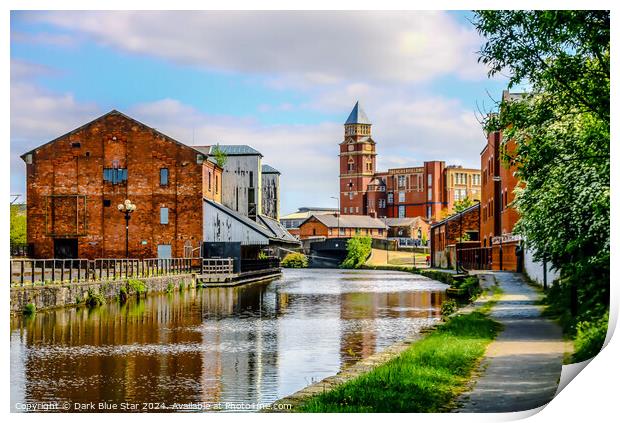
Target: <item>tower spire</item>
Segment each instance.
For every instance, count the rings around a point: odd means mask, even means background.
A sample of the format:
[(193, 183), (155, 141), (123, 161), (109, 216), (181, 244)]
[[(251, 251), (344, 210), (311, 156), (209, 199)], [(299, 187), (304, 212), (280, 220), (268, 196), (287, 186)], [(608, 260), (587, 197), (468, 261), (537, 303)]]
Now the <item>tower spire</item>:
[(366, 114), (360, 105), (358, 100), (355, 105), (345, 123), (345, 125), (352, 124), (363, 124), (370, 125), (371, 123), (368, 118)]

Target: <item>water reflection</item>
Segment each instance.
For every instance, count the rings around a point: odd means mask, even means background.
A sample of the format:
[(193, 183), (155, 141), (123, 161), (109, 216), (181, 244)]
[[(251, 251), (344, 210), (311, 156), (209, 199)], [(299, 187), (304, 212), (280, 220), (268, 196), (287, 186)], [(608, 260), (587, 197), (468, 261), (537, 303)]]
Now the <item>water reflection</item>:
[(207, 402), (269, 402), (294, 392), (312, 382), (336, 373), (343, 367), (378, 351), (437, 321), (445, 285), (418, 276), (393, 272), (347, 271), (334, 269), (288, 270), (281, 279), (267, 283), (231, 288), (213, 288), (150, 296), (146, 300), (132, 301), (122, 306), (113, 302), (97, 309), (65, 309), (39, 313), (31, 318), (15, 317), (11, 319), (11, 405), (14, 411), (16, 403), (54, 401), (85, 402), (89, 401), (178, 403)]

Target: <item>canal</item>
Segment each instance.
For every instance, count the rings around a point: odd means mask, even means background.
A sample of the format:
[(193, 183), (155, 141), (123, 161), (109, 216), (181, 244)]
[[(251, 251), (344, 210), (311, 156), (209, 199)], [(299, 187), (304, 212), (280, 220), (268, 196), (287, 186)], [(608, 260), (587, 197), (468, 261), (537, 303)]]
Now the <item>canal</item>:
[(389, 346), (438, 321), (446, 285), (420, 276), (402, 272), (326, 269), (285, 269), (282, 278), (269, 282), (231, 288), (188, 289), (171, 294), (153, 294), (139, 301), (132, 299), (123, 306), (114, 301), (95, 309), (69, 308), (38, 313), (32, 317), (15, 316), (11, 318), (10, 345), (11, 375), (11, 410), (23, 411), (23, 405), (56, 401), (72, 403), (105, 402), (112, 404), (132, 403), (185, 404), (202, 402), (213, 403), (269, 403), (337, 372), (342, 368)]

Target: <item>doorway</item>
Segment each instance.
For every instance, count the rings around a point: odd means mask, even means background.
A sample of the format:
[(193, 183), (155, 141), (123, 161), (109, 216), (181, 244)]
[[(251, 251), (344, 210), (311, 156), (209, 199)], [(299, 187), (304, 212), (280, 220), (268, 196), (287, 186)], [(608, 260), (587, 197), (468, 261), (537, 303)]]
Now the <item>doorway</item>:
[(77, 238), (58, 238), (54, 240), (54, 258), (61, 259), (78, 259), (78, 242)]

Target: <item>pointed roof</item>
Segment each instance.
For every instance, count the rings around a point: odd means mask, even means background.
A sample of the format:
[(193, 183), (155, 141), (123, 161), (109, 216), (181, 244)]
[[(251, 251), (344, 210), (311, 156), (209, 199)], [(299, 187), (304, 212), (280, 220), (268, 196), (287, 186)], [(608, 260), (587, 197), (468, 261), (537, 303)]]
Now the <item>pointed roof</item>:
[(371, 124), (366, 114), (359, 104), (359, 101), (357, 101), (348, 118), (345, 123), (345, 125), (350, 124)]
[(129, 120), (142, 127), (153, 132), (178, 145), (192, 150), (197, 153), (204, 154), (203, 152), (194, 147), (185, 144), (161, 132), (156, 129), (145, 124), (115, 109), (102, 115), (81, 126), (55, 138), (24, 153), (20, 157), (25, 160), (26, 155), (33, 153), (37, 150), (54, 143), (62, 139), (85, 129), (91, 125), (110, 116), (120, 116), (125, 119)]

